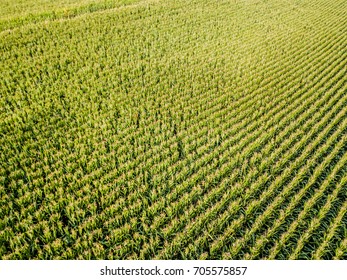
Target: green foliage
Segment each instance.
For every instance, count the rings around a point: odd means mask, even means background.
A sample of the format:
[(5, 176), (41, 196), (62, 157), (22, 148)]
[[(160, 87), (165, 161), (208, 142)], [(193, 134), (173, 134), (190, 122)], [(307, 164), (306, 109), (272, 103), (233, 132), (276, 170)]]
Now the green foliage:
[(0, 259), (347, 259), (347, 135), (347, 42), (346, 24), (347, 2), (342, 0), (265, 1), (215, 0), (166, 1), (162, 0), (68, 0), (12, 1), (0, 0), (0, 68), (2, 76), (0, 82)]

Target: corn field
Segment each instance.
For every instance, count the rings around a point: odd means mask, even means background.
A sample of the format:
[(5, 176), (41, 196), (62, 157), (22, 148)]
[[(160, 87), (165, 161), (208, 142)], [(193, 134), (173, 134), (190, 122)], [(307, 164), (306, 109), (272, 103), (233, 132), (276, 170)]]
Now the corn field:
[(0, 0), (0, 259), (347, 259), (347, 0), (338, 0), (33, 0), (13, 1)]

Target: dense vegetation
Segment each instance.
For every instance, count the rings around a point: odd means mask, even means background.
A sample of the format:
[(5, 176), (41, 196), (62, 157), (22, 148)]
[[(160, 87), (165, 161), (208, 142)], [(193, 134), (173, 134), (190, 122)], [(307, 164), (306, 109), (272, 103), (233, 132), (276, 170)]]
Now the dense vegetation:
[(62, 0), (18, 1), (0, 0), (0, 70), (0, 259), (299, 259), (347, 259), (347, 0), (152, 0), (124, 1)]

